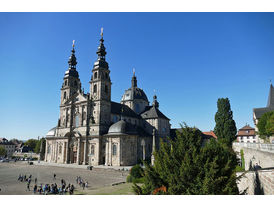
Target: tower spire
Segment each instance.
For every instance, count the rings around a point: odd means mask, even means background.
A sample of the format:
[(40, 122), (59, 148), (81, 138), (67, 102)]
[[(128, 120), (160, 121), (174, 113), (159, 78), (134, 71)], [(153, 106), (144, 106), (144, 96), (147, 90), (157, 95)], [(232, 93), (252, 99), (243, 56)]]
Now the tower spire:
[(96, 52), (98, 56), (98, 60), (105, 60), (105, 56), (107, 53), (105, 50), (103, 35), (103, 28), (101, 28), (101, 34), (100, 32), (101, 37), (99, 46), (97, 52)]
[(75, 52), (75, 48), (74, 50), (75, 46), (75, 40), (73, 40), (72, 48), (71, 53), (71, 57), (70, 55), (68, 62), (70, 70), (71, 69), (76, 69), (77, 61), (76, 62)]
[[(153, 98), (153, 102), (152, 105), (158, 109), (159, 107), (159, 101), (158, 103), (156, 94), (154, 94)], [(155, 93), (155, 89), (154, 92)]]
[(131, 81), (132, 85), (132, 88), (137, 87), (137, 79), (135, 75), (135, 68), (133, 68), (133, 76)]

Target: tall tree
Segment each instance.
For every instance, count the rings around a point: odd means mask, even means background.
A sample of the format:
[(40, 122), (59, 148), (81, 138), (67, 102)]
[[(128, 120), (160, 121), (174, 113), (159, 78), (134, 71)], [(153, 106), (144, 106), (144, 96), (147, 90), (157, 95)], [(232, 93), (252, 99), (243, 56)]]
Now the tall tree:
[(166, 142), (162, 142), (159, 150), (155, 152), (155, 161), (153, 166), (146, 164), (144, 172), (144, 184), (141, 186), (134, 184), (133, 188), (136, 194), (170, 194), (175, 195), (188, 194), (186, 195), (195, 194), (237, 194), (239, 193), (236, 182), (236, 176), (235, 169), (237, 165), (237, 159), (235, 154), (231, 148), (215, 140), (211, 140), (203, 145), (203, 135), (201, 131), (196, 128), (190, 128), (185, 125), (180, 132), (178, 131), (175, 140), (170, 139)]
[(45, 142), (45, 138), (41, 138), (36, 144), (34, 151), (34, 152), (38, 154), (39, 153), (41, 153), (43, 155), (45, 152), (45, 146), (46, 146)]
[(258, 127), (260, 138), (265, 139), (269, 137), (270, 136), (274, 135), (274, 111), (272, 111), (270, 112), (264, 113), (259, 120), (258, 125)]
[(232, 146), (232, 142), (236, 139), (236, 136), (237, 130), (235, 122), (233, 119), (233, 113), (231, 110), (230, 102), (228, 98), (219, 98), (217, 102), (217, 107), (218, 109), (215, 115), (215, 120), (216, 124), (214, 130), (214, 132), (218, 138), (218, 140), (219, 140), (225, 143), (230, 146)]

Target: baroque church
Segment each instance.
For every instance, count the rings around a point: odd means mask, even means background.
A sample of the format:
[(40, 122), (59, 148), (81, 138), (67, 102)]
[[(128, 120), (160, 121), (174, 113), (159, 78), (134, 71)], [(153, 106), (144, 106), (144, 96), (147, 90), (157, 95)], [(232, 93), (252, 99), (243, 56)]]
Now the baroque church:
[(57, 126), (50, 130), (46, 136), (46, 142), (45, 161), (57, 163), (76, 164), (90, 165), (125, 166), (135, 165), (141, 160), (153, 160), (152, 153), (155, 149), (159, 148), (160, 139), (170, 135), (170, 119), (165, 116), (159, 109), (159, 103), (155, 94), (151, 106), (144, 91), (137, 86), (137, 78), (133, 72), (131, 83), (131, 87), (124, 92), (120, 103), (111, 101), (111, 84), (110, 71), (106, 56), (107, 53), (104, 44), (103, 34), (101, 31), (101, 37), (97, 53), (98, 57), (93, 66), (90, 83), (90, 89), (89, 93), (85, 93), (81, 87), (81, 82), (76, 67), (77, 63), (75, 53), (74, 42), (72, 47), (71, 54), (68, 61), (68, 68), (64, 75), (61, 93), (60, 114)]

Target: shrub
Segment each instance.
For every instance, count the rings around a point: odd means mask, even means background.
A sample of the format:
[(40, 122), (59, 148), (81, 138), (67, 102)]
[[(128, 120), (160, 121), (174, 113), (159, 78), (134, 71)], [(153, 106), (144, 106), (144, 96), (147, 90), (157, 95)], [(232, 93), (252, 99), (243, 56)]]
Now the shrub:
[(138, 164), (134, 166), (133, 166), (130, 171), (130, 175), (135, 179), (137, 179), (143, 177), (143, 173), (144, 171), (142, 167)]

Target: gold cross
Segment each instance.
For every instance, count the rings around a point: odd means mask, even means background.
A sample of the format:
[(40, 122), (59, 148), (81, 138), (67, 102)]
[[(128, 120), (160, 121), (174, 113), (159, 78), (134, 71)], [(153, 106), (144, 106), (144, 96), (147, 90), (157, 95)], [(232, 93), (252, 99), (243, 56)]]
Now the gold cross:
[(72, 48), (73, 47), (74, 49), (75, 45), (75, 40), (73, 40)]
[(103, 36), (103, 26), (101, 29), (101, 34), (100, 34), (102, 38)]

